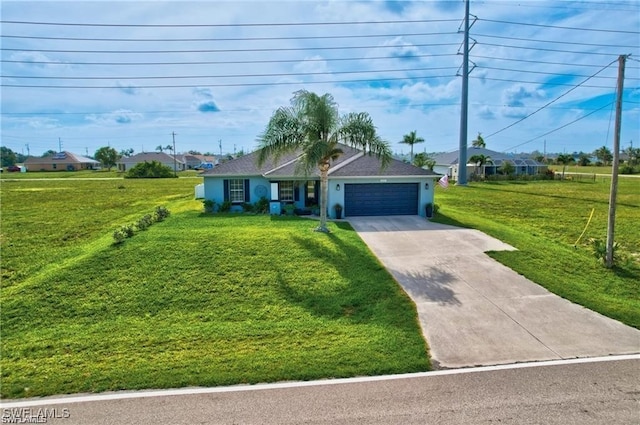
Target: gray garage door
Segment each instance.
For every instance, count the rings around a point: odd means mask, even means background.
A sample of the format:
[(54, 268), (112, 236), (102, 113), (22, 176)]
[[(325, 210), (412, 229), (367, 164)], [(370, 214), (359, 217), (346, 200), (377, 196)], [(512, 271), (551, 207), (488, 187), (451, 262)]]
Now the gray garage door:
[(365, 183), (361, 184), (345, 184), (345, 216), (372, 216), (395, 215), (414, 215), (418, 214), (418, 183)]

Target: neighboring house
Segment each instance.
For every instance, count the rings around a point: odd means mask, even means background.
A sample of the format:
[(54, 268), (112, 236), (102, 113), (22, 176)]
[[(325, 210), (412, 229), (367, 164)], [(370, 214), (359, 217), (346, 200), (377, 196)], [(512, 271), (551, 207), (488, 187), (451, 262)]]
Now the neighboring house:
[(140, 163), (156, 161), (167, 167), (175, 171), (182, 171), (186, 169), (185, 162), (178, 157), (177, 155), (174, 161), (174, 156), (163, 152), (149, 152), (145, 153), (139, 153), (129, 157), (123, 157), (119, 159), (117, 163), (118, 171), (123, 172), (130, 170), (131, 168)]
[(203, 155), (195, 155), (199, 160), (200, 161), (198, 165), (194, 168), (203, 169), (210, 169), (217, 165), (218, 161), (216, 157), (215, 156)]
[(185, 165), (185, 169), (189, 170), (194, 169), (200, 165), (201, 164), (201, 160), (195, 155), (189, 154), (183, 154), (181, 155), (177, 155), (177, 158), (181, 160)]
[[(505, 162), (509, 162), (515, 167), (515, 174), (520, 175), (524, 174), (529, 175), (543, 174), (547, 169), (547, 165), (538, 162), (532, 159), (519, 157), (483, 148), (469, 147), (467, 150), (467, 175), (475, 173), (482, 175), (494, 175), (499, 173), (499, 169)], [(459, 149), (457, 151), (434, 155), (433, 159), (437, 162), (434, 167), (434, 172), (447, 175), (454, 180), (457, 180), (458, 174)], [(473, 163), (468, 162), (470, 158), (477, 155), (484, 155), (492, 160), (480, 167)]]
[[(425, 216), (425, 206), (433, 201), (435, 184), (440, 175), (394, 159), (385, 169), (380, 170), (380, 162), (377, 158), (345, 145), (341, 145), (344, 154), (330, 165), (328, 180), (328, 216), (335, 218), (334, 204), (343, 205), (343, 216), (418, 215)], [(318, 170), (314, 168), (307, 176), (296, 171), (299, 158), (298, 153), (282, 156), (277, 163), (270, 159), (261, 166), (257, 165), (258, 151), (224, 163), (202, 173), (204, 180), (204, 198), (219, 203), (231, 200), (234, 210), (240, 210), (243, 202), (254, 203), (263, 197), (279, 205), (292, 204), (301, 209), (315, 209), (320, 201), (320, 179)]]
[(99, 166), (99, 161), (89, 158), (71, 153), (72, 152), (63, 151), (47, 157), (29, 157), (23, 162), (26, 169), (30, 171), (67, 171), (90, 170)]

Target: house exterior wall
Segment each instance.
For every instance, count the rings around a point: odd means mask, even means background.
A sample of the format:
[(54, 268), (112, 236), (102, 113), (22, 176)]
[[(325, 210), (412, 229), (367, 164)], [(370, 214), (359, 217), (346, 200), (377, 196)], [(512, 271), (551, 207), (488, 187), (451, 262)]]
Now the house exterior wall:
[[(266, 188), (266, 192), (264, 196), (269, 200), (270, 198), (270, 182), (266, 179), (260, 176), (217, 176), (213, 177), (204, 177), (204, 200), (213, 200), (217, 204), (221, 204), (224, 200), (225, 196), (224, 191), (224, 180), (237, 179), (249, 179), (249, 203), (256, 203), (261, 197), (258, 192), (262, 192), (262, 188), (259, 188), (259, 186)], [(232, 206), (232, 211), (242, 211), (242, 206), (240, 204)]]
[[(418, 211), (415, 213), (421, 216), (426, 216), (425, 205), (434, 202), (434, 187), (437, 182), (438, 176), (427, 176), (418, 178), (414, 177), (400, 178), (391, 177), (385, 178), (373, 178), (369, 177), (363, 178), (330, 178), (328, 184), (328, 214), (330, 218), (336, 218), (334, 206), (338, 203), (343, 206), (343, 215), (348, 217), (349, 213), (344, 206), (345, 206), (344, 192), (345, 184), (380, 183), (419, 183), (418, 198)], [(341, 190), (336, 190), (339, 183)], [(425, 187), (428, 183), (428, 189)]]
[[(49, 162), (31, 162), (25, 163), (25, 167), (26, 167), (28, 171), (69, 171), (89, 170), (93, 169), (93, 164), (89, 163), (82, 163), (60, 160), (61, 161)], [(68, 169), (69, 166), (73, 167), (73, 170)]]

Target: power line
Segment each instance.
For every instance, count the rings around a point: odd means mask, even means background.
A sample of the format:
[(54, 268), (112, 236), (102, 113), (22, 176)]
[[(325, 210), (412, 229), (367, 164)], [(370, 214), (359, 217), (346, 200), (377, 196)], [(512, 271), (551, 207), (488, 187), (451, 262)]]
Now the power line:
[[(391, 48), (406, 47), (402, 45), (372, 45), (367, 46), (342, 46), (320, 47), (271, 48), (233, 49), (207, 49), (185, 50), (74, 50), (52, 49), (32, 49), (4, 48), (0, 49), (6, 51), (29, 52), (66, 53), (80, 53), (103, 54), (154, 54), (177, 53), (228, 53), (251, 52), (299, 51), (318, 50), (345, 50), (362, 49)], [(411, 44), (410, 47), (458, 46), (458, 43), (428, 43), (426, 44)]]
[(507, 61), (511, 61), (529, 63), (539, 64), (560, 65), (566, 66), (587, 67), (599, 68), (602, 67), (602, 64), (583, 64), (575, 63), (555, 62), (536, 60), (530, 60), (510, 58), (496, 57), (492, 56), (474, 55), (470, 55), (470, 57), (475, 58), (489, 59), (494, 60)]
[(97, 76), (87, 77), (83, 76), (79, 77), (65, 76), (30, 76), (8, 75), (0, 75), (0, 78), (29, 79), (45, 79), (68, 80), (134, 80), (163, 79), (196, 79), (219, 78), (244, 78), (269, 77), (306, 76), (344, 74), (358, 74), (375, 73), (398, 72), (408, 72), (438, 70), (453, 69), (457, 69), (457, 67), (434, 67), (430, 68), (389, 69), (339, 71), (307, 72), (291, 73), (275, 73), (253, 74), (192, 75), (193, 76), (140, 76), (136, 77), (114, 76)]
[(614, 102), (610, 102), (610, 103), (603, 106), (583, 116), (561, 126), (555, 129), (550, 131), (524, 142), (504, 150), (509, 151), (516, 148), (524, 145), (541, 138), (560, 130), (574, 123), (586, 118), (591, 115), (607, 107), (611, 106)]
[(488, 46), (506, 48), (530, 50), (549, 52), (563, 53), (567, 53), (583, 55), (593, 55), (608, 56), (619, 55), (616, 53), (608, 53), (594, 52), (578, 51), (564, 50), (541, 48), (536, 47), (518, 46), (502, 44), (483, 43), (478, 43), (484, 46)]
[[(501, 78), (496, 78), (480, 76), (476, 76), (470, 75), (469, 78), (479, 79), (482, 80), (497, 81), (515, 83), (519, 83), (540, 85), (561, 86), (566, 86), (575, 87), (575, 84), (554, 82), (546, 81), (531, 81), (511, 79)], [(609, 86), (593, 85), (584, 85), (583, 83), (582, 87), (591, 88), (600, 88), (609, 89)]]
[(68, 26), (91, 27), (116, 27), (139, 28), (192, 28), (225, 27), (272, 27), (295, 26), (313, 26), (336, 25), (361, 25), (384, 24), (405, 24), (428, 23), (453, 22), (458, 22), (460, 19), (436, 19), (434, 20), (395, 20), (373, 21), (355, 21), (333, 22), (311, 22), (289, 23), (244, 23), (222, 24), (111, 24), (89, 23), (73, 23), (51, 22), (21, 21), (5, 20), (1, 20), (0, 23), (5, 24), (37, 25), (44, 26)]
[(551, 25), (516, 22), (499, 20), (495, 20), (478, 18), (479, 21), (490, 22), (495, 23), (515, 25), (531, 26), (536, 27), (549, 28), (571, 30), (585, 31), (598, 32), (617, 33), (624, 34), (640, 34), (640, 31), (628, 31), (620, 30), (602, 29), (571, 27)]
[(531, 113), (509, 125), (485, 137), (485, 139), (491, 137), (504, 131), (507, 129), (512, 127), (537, 113), (553, 103), (557, 101), (579, 87), (584, 85), (584, 83), (606, 69), (614, 63), (616, 62), (615, 60), (610, 63), (595, 73), (591, 76), (587, 78), (579, 84), (570, 89), (554, 99)]
[(554, 40), (544, 40), (528, 38), (512, 37), (502, 36), (483, 34), (473, 34), (473, 37), (482, 37), (502, 39), (511, 40), (526, 41), (540, 43), (550, 43), (566, 45), (573, 45), (586, 46), (601, 47), (624, 48), (638, 48), (638, 45), (620, 45), (602, 44), (588, 43), (574, 42)]
[[(558, 73), (539, 71), (530, 71), (522, 69), (511, 69), (507, 68), (493, 67), (481, 65), (477, 65), (477, 69), (485, 69), (507, 71), (512, 72), (537, 74), (546, 75), (560, 76), (578, 78), (583, 78), (590, 77), (587, 75)], [(609, 79), (615, 79), (618, 77), (608, 76), (597, 76), (592, 78)], [(628, 80), (640, 80), (640, 78), (628, 77), (624, 77)]]
[[(87, 65), (110, 66), (152, 66), (175, 65), (200, 65), (223, 64), (250, 64), (273, 63), (290, 63), (313, 62), (354, 61), (374, 60), (387, 59), (398, 59), (393, 56), (376, 56), (372, 57), (327, 58), (278, 59), (256, 60), (236, 60), (214, 61), (167, 62), (79, 62), (67, 61), (63, 62), (51, 61), (6, 60), (2, 59), (0, 62), (5, 63), (38, 64), (63, 65)], [(457, 56), (456, 52), (447, 54), (432, 54), (410, 55), (403, 55), (402, 59), (415, 59), (429, 57)]]
[[(174, 85), (137, 85), (133, 88), (139, 89), (160, 88), (195, 88), (218, 87), (234, 87), (267, 86), (293, 85), (314, 84), (325, 84), (346, 83), (369, 82), (393, 81), (410, 80), (415, 80), (431, 78), (453, 78), (457, 75), (450, 75), (428, 76), (399, 77), (395, 78), (366, 79), (339, 80), (323, 81), (310, 81), (304, 82), (300, 81), (294, 82), (272, 82), (250, 83), (232, 83), (210, 84), (196, 84)], [(0, 87), (27, 88), (44, 88), (67, 89), (123, 89), (119, 86), (66, 86), (44, 85), (3, 84), (0, 84)]]
[(223, 41), (265, 41), (288, 40), (311, 40), (334, 39), (371, 38), (394, 37), (458, 35), (458, 32), (430, 32), (428, 33), (407, 33), (385, 34), (344, 35), (305, 36), (269, 37), (244, 37), (222, 38), (183, 38), (179, 39), (171, 38), (150, 39), (132, 38), (93, 38), (71, 37), (33, 36), (15, 35), (0, 35), (1, 38), (48, 40), (71, 41), (113, 42), (200, 42)]

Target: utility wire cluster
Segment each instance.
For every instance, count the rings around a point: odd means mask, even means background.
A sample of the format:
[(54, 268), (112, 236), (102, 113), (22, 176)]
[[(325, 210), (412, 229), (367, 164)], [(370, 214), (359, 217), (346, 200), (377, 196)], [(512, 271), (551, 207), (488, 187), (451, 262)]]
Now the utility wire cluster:
[[(459, 48), (462, 36), (458, 29), (459, 19), (398, 21), (215, 24), (201, 25), (177, 24), (158, 25), (45, 22), (2, 20), (2, 88), (16, 90), (103, 90), (182, 89), (246, 87), (295, 86), (306, 84), (405, 84), (418, 81), (433, 85), (457, 78), (461, 58)], [(640, 47), (637, 43), (640, 32), (605, 28), (581, 28), (477, 18), (470, 34), (473, 43), (470, 54), (473, 67), (470, 77), (485, 83), (494, 81), (540, 86), (568, 87), (560, 96), (485, 138), (499, 134), (547, 108), (567, 94), (581, 87), (611, 90), (615, 87), (615, 72), (604, 73), (621, 53), (630, 53), (634, 57), (640, 57)], [(569, 42), (556, 38), (558, 34), (611, 34), (616, 42), (609, 44), (577, 41)], [(536, 28), (542, 35), (530, 38), (492, 34), (490, 29), (496, 25), (518, 28)], [(254, 31), (255, 35), (231, 36), (225, 31), (240, 27)], [(625, 78), (633, 86), (638, 86), (638, 66), (627, 66), (633, 72)], [(284, 27), (297, 30), (295, 35), (272, 35), (273, 31)], [(154, 37), (155, 29), (171, 30), (176, 36)], [(133, 29), (139, 34), (152, 29), (149, 36), (122, 36)], [(292, 69), (291, 64), (308, 66), (311, 70)], [(204, 36), (182, 35), (186, 32), (216, 34)], [(590, 112), (584, 118), (604, 108), (607, 104)], [(239, 65), (246, 65), (242, 72), (237, 71)], [(318, 35), (318, 29), (331, 29)], [(26, 67), (37, 72), (24, 73)], [(21, 114), (3, 111), (2, 115)], [(142, 111), (138, 113), (155, 113), (161, 111)]]

